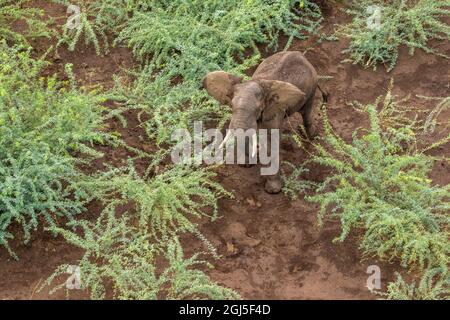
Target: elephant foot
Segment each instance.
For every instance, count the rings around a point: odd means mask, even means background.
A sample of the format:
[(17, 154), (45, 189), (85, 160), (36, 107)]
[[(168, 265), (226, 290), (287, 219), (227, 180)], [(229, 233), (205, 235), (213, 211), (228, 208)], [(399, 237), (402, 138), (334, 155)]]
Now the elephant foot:
[(306, 131), (308, 139), (313, 140), (315, 140), (313, 139), (317, 136), (318, 132), (318, 131), (316, 127), (317, 126), (311, 125)]
[(266, 183), (265, 184), (265, 191), (270, 194), (276, 194), (281, 192), (283, 185), (282, 181), (280, 177), (276, 177), (276, 178), (267, 179)]
[(316, 127), (316, 126), (311, 124), (311, 125), (306, 126), (304, 127), (305, 131), (301, 130), (300, 131), (301, 136), (309, 140), (314, 140), (314, 139), (317, 135), (318, 131)]

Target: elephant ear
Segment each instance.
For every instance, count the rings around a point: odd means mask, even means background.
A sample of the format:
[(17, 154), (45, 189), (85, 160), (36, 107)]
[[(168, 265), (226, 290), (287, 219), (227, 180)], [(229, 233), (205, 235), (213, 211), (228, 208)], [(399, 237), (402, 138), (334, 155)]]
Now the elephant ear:
[(234, 85), (242, 82), (242, 78), (238, 77), (226, 72), (222, 71), (215, 71), (207, 74), (203, 80), (203, 88), (205, 88), (210, 95), (222, 104), (230, 105), (233, 97), (233, 89)]
[(306, 102), (306, 96), (304, 92), (295, 86), (287, 82), (274, 80), (260, 80), (260, 83), (266, 93), (266, 106), (263, 112), (263, 120), (267, 121), (275, 118), (277, 114), (283, 114), (288, 110)]

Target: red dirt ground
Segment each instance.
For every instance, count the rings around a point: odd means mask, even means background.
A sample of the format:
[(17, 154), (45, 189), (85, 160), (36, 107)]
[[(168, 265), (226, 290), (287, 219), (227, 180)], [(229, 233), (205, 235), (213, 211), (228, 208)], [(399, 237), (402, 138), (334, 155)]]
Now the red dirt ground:
[[(208, 258), (216, 268), (208, 271), (212, 279), (239, 292), (246, 299), (377, 299), (366, 287), (367, 267), (376, 263), (381, 268), (383, 285), (394, 278), (393, 272), (399, 269), (397, 265), (386, 264), (372, 259), (361, 261), (361, 254), (357, 246), (358, 233), (354, 233), (343, 243), (331, 243), (339, 233), (339, 221), (326, 221), (324, 228), (318, 228), (316, 218), (317, 207), (300, 198), (294, 202), (284, 195), (268, 195), (263, 190), (263, 182), (258, 173), (259, 167), (224, 166), (218, 170), (218, 179), (226, 189), (234, 192), (236, 199), (220, 199), (219, 206), (221, 218), (214, 222), (200, 221), (200, 229), (215, 246), (223, 257), (219, 260)], [(366, 119), (346, 105), (347, 101), (373, 102), (376, 97), (385, 93), (391, 78), (395, 80), (394, 92), (402, 97), (412, 93), (412, 102), (429, 110), (434, 103), (419, 99), (415, 95), (436, 96), (448, 96), (450, 91), (450, 60), (418, 51), (413, 57), (409, 56), (406, 49), (402, 49), (398, 65), (390, 74), (381, 67), (376, 71), (363, 69), (359, 66), (340, 63), (345, 57), (340, 53), (346, 46), (346, 40), (316, 44), (313, 39), (306, 42), (296, 41), (289, 50), (307, 51), (306, 56), (316, 68), (320, 75), (332, 76), (332, 79), (322, 81), (321, 86), (331, 93), (329, 105), (329, 117), (336, 132), (348, 140), (355, 128), (368, 123)], [(83, 253), (62, 240), (38, 230), (28, 246), (15, 241), (13, 247), (21, 260), (14, 261), (5, 250), (0, 250), (0, 299), (57, 299), (66, 298), (63, 291), (50, 296), (48, 290), (36, 292), (37, 286), (61, 264), (75, 264)], [(79, 47), (74, 53), (60, 48), (60, 58), (55, 60), (49, 73), (59, 69), (65, 63), (74, 63), (76, 76), (83, 85), (97, 85), (110, 86), (112, 77), (122, 67), (128, 69), (134, 62), (128, 49), (119, 48), (104, 57), (97, 56), (92, 48)], [(122, 128), (118, 122), (111, 123), (111, 129), (120, 131), (127, 143), (145, 150), (152, 146), (143, 144), (137, 137), (140, 130), (135, 114), (127, 114), (129, 124), (127, 129)], [(308, 156), (289, 141), (282, 143), (282, 158), (298, 165)], [(440, 161), (432, 171), (433, 182), (441, 185), (449, 183), (450, 175), (448, 164)], [(186, 255), (206, 250), (196, 238), (186, 236), (182, 238)], [(339, 10), (328, 10), (325, 29), (329, 30), (346, 19)], [(125, 150), (103, 148), (107, 160), (117, 164), (128, 156)], [(43, 1), (36, 1), (49, 15), (63, 17), (65, 13), (64, 7), (48, 4)], [(321, 181), (327, 174), (326, 169), (317, 167), (307, 178), (316, 181)], [(94, 218), (101, 206), (94, 203), (89, 208), (88, 216)], [(71, 298), (89, 298), (85, 292), (71, 291)], [(44, 52), (49, 45), (42, 41), (36, 44), (38, 54)], [(450, 43), (440, 44), (440, 51), (450, 56)], [(434, 154), (449, 155), (449, 146), (445, 145)], [(295, 115), (290, 121), (294, 124), (302, 123)], [(446, 120), (450, 115), (448, 111), (441, 117)], [(320, 116), (316, 109), (316, 120)], [(101, 163), (96, 163), (94, 167), (100, 167)], [(287, 124), (284, 132), (289, 133)]]

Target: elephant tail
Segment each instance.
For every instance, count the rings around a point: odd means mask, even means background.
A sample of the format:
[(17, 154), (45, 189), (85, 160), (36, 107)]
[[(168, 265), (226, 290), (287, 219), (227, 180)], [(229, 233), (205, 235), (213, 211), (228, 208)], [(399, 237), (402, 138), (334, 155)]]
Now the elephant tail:
[(329, 93), (323, 90), (322, 89), (318, 83), (317, 86), (320, 91), (321, 91), (324, 104), (326, 104), (328, 102), (329, 98)]

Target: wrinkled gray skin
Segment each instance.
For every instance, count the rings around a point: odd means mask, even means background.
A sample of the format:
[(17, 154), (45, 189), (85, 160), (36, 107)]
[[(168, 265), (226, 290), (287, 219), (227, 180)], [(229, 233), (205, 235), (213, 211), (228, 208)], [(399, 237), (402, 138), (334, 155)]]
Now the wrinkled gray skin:
[[(242, 82), (241, 78), (222, 71), (210, 72), (203, 81), (203, 85), (210, 95), (222, 103), (232, 106), (232, 117), (229, 125), (230, 129), (256, 129), (260, 128), (271, 129), (281, 129), (284, 118), (296, 112), (300, 112), (303, 118), (305, 128), (309, 137), (313, 137), (314, 133), (313, 122), (311, 116), (311, 112), (318, 81), (317, 73), (314, 68), (300, 52), (294, 51), (276, 53), (263, 61), (253, 75), (250, 81)], [(282, 181), (279, 174), (271, 176), (266, 176), (265, 190), (269, 193), (279, 193), (282, 188)]]

